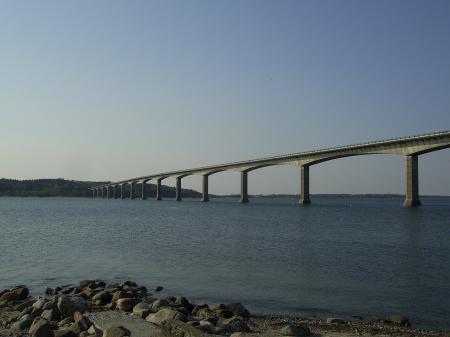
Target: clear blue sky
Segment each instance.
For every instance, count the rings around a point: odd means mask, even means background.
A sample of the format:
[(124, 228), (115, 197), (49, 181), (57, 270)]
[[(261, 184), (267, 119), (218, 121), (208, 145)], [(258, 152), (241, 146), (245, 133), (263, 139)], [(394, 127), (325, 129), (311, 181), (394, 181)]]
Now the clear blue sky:
[[(319, 1), (30, 1), (0, 1), (0, 176), (19, 179), (53, 177), (88, 180), (115, 180), (157, 172), (395, 137), (450, 129), (450, 1), (379, 0)], [(385, 155), (342, 159), (311, 167), (311, 193), (404, 193), (404, 162), (402, 157)], [(420, 193), (450, 195), (450, 149), (420, 156)], [(253, 171), (249, 178), (249, 193), (298, 193), (299, 174), (296, 166), (280, 166)], [(230, 172), (211, 176), (210, 193), (238, 193), (239, 174)], [(200, 177), (188, 177), (183, 180), (183, 187), (200, 188)]]

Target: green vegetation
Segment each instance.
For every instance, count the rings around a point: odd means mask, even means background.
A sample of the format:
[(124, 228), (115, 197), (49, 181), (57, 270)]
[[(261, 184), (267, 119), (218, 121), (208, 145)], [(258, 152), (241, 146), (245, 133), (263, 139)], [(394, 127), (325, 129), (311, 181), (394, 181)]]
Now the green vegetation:
[(92, 196), (91, 191), (87, 188), (100, 183), (79, 181), (60, 179), (47, 179), (25, 180), (0, 179), (0, 196), (14, 196), (23, 197), (28, 196), (51, 197), (63, 196), (70, 197), (83, 197)]
[[(5, 196), (26, 197), (30, 196), (39, 197), (92, 197), (92, 192), (89, 188), (96, 185), (100, 185), (107, 182), (98, 182), (80, 181), (60, 179), (46, 179), (24, 180), (0, 179), (0, 196)], [(162, 197), (169, 198), (175, 197), (175, 187), (162, 186)], [(200, 198), (201, 194), (193, 190), (189, 190), (183, 189), (182, 192), (183, 197), (191, 197)], [(156, 188), (154, 184), (146, 184), (147, 197), (152, 198), (156, 193)], [(139, 197), (141, 189), (139, 185), (135, 185), (135, 195)], [(126, 196), (129, 196), (129, 187), (126, 187)]]

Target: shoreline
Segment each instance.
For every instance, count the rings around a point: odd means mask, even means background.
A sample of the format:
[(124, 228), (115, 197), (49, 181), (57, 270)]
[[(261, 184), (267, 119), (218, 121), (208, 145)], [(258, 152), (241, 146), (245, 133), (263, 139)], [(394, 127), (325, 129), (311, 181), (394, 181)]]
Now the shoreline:
[[(31, 337), (118, 337), (105, 335), (106, 326), (122, 321), (125, 331), (124, 336), (137, 336), (141, 333), (147, 336), (182, 337), (205, 337), (213, 335), (240, 337), (275, 337), (292, 336), (296, 337), (315, 336), (333, 337), (354, 336), (409, 336), (450, 337), (450, 330), (415, 329), (406, 317), (399, 315), (391, 315), (385, 319), (369, 321), (363, 320), (347, 320), (337, 317), (329, 317), (325, 319), (309, 319), (288, 315), (261, 314), (253, 315), (240, 303), (218, 304), (195, 303), (182, 296), (161, 295), (163, 288), (159, 286), (150, 291), (132, 281), (111, 284), (98, 280), (83, 280), (77, 285), (69, 285), (53, 288), (46, 288), (44, 297), (29, 297), (29, 290), (24, 285), (9, 289), (0, 290), (0, 337), (32, 336)], [(45, 327), (46, 334), (35, 332), (37, 324)], [(173, 329), (183, 331), (182, 335), (173, 334)], [(102, 330), (101, 334), (96, 330)]]

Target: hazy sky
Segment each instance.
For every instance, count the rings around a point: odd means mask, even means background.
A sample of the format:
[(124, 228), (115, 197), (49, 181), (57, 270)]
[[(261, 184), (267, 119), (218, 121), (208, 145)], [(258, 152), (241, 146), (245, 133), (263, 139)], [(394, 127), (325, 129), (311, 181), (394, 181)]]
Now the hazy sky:
[[(158, 172), (301, 151), (450, 129), (450, 1), (429, 0), (279, 1), (39, 1), (1, 0), (0, 5), (0, 177), (24, 179), (57, 177), (85, 180), (116, 180)], [(404, 157), (381, 155), (340, 159), (311, 167), (311, 193), (404, 193)], [(299, 193), (299, 169), (293, 165), (260, 169), (249, 174), (249, 193)], [(450, 153), (448, 149), (419, 157), (421, 194), (450, 194)], [(239, 193), (239, 173), (229, 172), (210, 176), (210, 193)], [(200, 188), (200, 177), (183, 178), (183, 187)]]

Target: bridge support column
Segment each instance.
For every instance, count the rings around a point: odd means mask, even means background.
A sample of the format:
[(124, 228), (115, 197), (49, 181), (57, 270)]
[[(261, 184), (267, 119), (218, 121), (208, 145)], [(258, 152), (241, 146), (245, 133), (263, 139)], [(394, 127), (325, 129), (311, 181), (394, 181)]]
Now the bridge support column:
[(180, 201), (182, 200), (181, 193), (181, 177), (176, 177), (176, 201)]
[(147, 199), (146, 188), (146, 182), (144, 181), (142, 181), (141, 186), (141, 198), (142, 200), (146, 200)]
[(162, 200), (161, 189), (161, 181), (162, 179), (160, 178), (156, 180), (156, 200)]
[(247, 203), (249, 202), (248, 197), (248, 172), (242, 171), (241, 174), (241, 193), (240, 202), (243, 203)]
[(406, 155), (406, 192), (404, 204), (404, 207), (416, 207), (421, 205), (419, 198), (419, 192), (418, 169), (418, 155)]
[(117, 185), (113, 185), (112, 188), (113, 194), (113, 198), (116, 199), (117, 199)]
[(130, 199), (135, 199), (134, 191), (135, 183), (136, 182), (131, 182), (130, 184), (129, 182), (130, 188)]
[(106, 197), (107, 199), (111, 198), (110, 188), (108, 185), (106, 188)]
[(120, 184), (120, 197), (121, 199), (125, 199), (125, 195), (124, 184)]
[(300, 193), (300, 197), (299, 204), (304, 205), (310, 204), (311, 202), (309, 194), (309, 166), (307, 165), (303, 165), (300, 167), (301, 173), (301, 184), (300, 189), (301, 189)]
[(207, 202), (209, 201), (208, 184), (208, 175), (203, 175), (202, 178), (202, 200), (203, 202)]
[(100, 193), (99, 188), (97, 188), (95, 189), (96, 193), (96, 197), (99, 198), (100, 197)]

